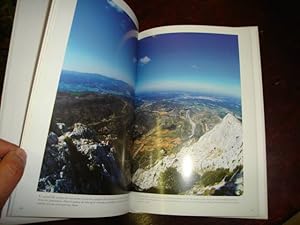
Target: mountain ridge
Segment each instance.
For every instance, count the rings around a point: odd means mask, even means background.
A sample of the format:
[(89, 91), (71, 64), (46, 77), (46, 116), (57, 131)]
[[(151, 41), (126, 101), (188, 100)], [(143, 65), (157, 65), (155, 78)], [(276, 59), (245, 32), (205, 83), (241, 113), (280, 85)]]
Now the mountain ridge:
[(99, 93), (104, 94), (102, 93), (107, 93), (126, 96), (129, 97), (134, 97), (134, 89), (131, 85), (124, 81), (106, 76), (101, 74), (93, 73), (85, 73), (74, 71), (67, 70), (63, 70), (61, 73), (58, 89), (59, 92), (72, 92), (83, 93), (88, 92)]
[(233, 171), (237, 167), (242, 165), (242, 148), (243, 144), (242, 139), (242, 126), (241, 122), (229, 113), (222, 120), (219, 124), (199, 138), (197, 142), (188, 146), (183, 147), (178, 153), (169, 155), (160, 160), (152, 167), (148, 169), (138, 169), (134, 174), (131, 181), (141, 190), (146, 190), (158, 186), (161, 173), (165, 172), (169, 168), (174, 167), (184, 177), (194, 172), (201, 176), (207, 171), (217, 170), (218, 168), (229, 169), (229, 171)]

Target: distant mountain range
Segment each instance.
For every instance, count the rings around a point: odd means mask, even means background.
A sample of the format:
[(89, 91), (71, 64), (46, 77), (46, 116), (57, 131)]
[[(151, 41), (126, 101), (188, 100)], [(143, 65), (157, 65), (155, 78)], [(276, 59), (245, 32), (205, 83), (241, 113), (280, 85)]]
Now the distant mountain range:
[(111, 94), (120, 95), (128, 97), (134, 97), (134, 90), (132, 86), (123, 81), (107, 77), (99, 74), (89, 73), (84, 73), (72, 71), (62, 70), (58, 90), (59, 92), (82, 93), (86, 93), (90, 92), (95, 93)]

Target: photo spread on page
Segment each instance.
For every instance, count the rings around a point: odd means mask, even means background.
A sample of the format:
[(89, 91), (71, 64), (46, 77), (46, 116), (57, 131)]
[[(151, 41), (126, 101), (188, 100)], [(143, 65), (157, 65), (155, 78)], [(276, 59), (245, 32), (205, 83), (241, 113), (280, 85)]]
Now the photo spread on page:
[[(265, 206), (265, 199), (260, 200), (258, 187), (265, 186), (259, 183), (261, 175), (258, 168), (264, 155), (264, 146), (259, 141), (259, 136), (263, 136), (263, 130), (260, 129), (262, 99), (260, 82), (259, 59), (259, 55), (255, 54), (258, 48), (257, 41), (257, 29), (253, 27), (239, 28), (184, 25), (153, 28), (139, 33), (139, 40), (136, 88), (135, 111), (136, 116), (133, 133), (134, 145), (131, 152), (132, 162), (132, 191), (130, 195), (130, 207), (132, 212), (143, 212), (173, 215), (208, 216), (243, 217), (258, 217), (259, 213), (264, 216), (264, 212), (257, 207), (260, 203)], [(254, 100), (254, 93), (258, 95)]]
[[(68, 1), (54, 1), (50, 10), (45, 39), (42, 47), (40, 60), (33, 86), (23, 133), (21, 146), (28, 151), (28, 163), (23, 178), (15, 192), (11, 201), (9, 216), (63, 217), (99, 217), (120, 215), (128, 212), (128, 188), (130, 184), (130, 166), (131, 130), (134, 113), (134, 89), (136, 65), (137, 21), (132, 11), (123, 1), (97, 0), (77, 0), (75, 5), (73, 0), (72, 20), (67, 24), (63, 23), (66, 13), (70, 9)], [(61, 39), (65, 40), (64, 50), (57, 54), (57, 46)], [(70, 27), (70, 32), (60, 33)]]
[(77, 6), (66, 51), (63, 68), (61, 74), (45, 151), (39, 180), (36, 191), (45, 192), (81, 194), (121, 194), (127, 192), (130, 181), (130, 173), (129, 150), (131, 146), (131, 128), (134, 110), (133, 101), (134, 94), (136, 37), (137, 33), (135, 25), (131, 19), (124, 12), (121, 8), (111, 1), (90, 1), (78, 0)]
[(240, 78), (238, 35), (198, 33), (170, 33), (151, 36), (139, 40), (138, 63), (138, 77), (136, 87), (136, 120), (134, 134), (134, 147), (132, 151), (133, 169), (132, 183), (135, 191), (164, 194), (213, 196), (239, 196), (243, 194), (243, 143)]

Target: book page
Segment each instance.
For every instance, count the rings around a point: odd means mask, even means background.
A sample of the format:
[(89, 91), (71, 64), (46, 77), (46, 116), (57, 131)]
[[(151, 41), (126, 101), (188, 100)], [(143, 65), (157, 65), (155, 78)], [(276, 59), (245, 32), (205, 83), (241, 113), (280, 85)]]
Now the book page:
[[(35, 68), (35, 64), (37, 60), (40, 46), (43, 35), (45, 23), (47, 19), (50, 2), (49, 0), (42, 0), (40, 1), (30, 0), (25, 1), (18, 1), (16, 6), (13, 29), (10, 42), (10, 49), (6, 68), (5, 79), (1, 101), (0, 116), (0, 136), (1, 138), (17, 145), (19, 145), (21, 137), (22, 131), (30, 90)], [(54, 220), (54, 218), (7, 217), (7, 214), (9, 199), (2, 210), (1, 215), (0, 224), (21, 224), (39, 222)], [(37, 12), (32, 16), (32, 11)], [(27, 27), (31, 27), (30, 31)]]
[(24, 175), (13, 196), (9, 210), (9, 216), (64, 217), (99, 217), (119, 215), (128, 212), (128, 187), (130, 183), (130, 173), (129, 150), (132, 143), (130, 134), (134, 110), (133, 102), (136, 62), (135, 58), (137, 37), (137, 23), (133, 13), (123, 1), (79, 1), (53, 1), (50, 12), (34, 81), (21, 142), (21, 147), (27, 150), (28, 158)]
[(132, 212), (144, 212), (162, 214), (200, 216), (243, 217), (266, 218), (266, 202), (265, 157), (265, 147), (261, 137), (264, 137), (262, 94), (257, 31), (256, 27), (236, 28), (197, 26), (171, 26), (156, 28), (142, 32), (139, 37), (138, 60), (136, 90), (136, 119), (134, 129), (134, 147), (132, 151), (132, 192), (130, 198)]

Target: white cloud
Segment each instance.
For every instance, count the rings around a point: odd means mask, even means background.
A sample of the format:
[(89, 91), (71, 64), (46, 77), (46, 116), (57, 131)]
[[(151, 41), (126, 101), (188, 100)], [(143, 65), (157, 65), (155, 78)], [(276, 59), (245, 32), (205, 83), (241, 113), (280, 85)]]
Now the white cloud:
[(145, 56), (139, 60), (140, 63), (145, 65), (146, 64), (147, 64), (152, 60), (147, 56)]
[(193, 66), (192, 64), (192, 68), (197, 70), (201, 68), (199, 66), (194, 64)]
[(107, 0), (107, 2), (110, 6), (114, 8), (119, 12), (123, 12), (123, 9), (116, 4), (113, 0)]

